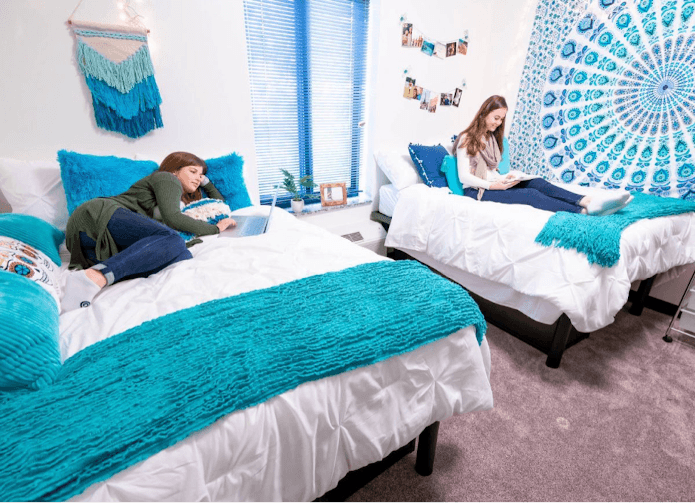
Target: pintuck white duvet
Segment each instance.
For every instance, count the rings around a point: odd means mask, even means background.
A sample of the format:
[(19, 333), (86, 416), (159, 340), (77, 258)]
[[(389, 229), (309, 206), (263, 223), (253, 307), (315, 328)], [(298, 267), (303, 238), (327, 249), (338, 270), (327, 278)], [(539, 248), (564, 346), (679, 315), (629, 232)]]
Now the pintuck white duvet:
[[(486, 339), (479, 347), (472, 326), (416, 350), (366, 367), (302, 385), (257, 406), (229, 414), (204, 430), (101, 483), (95, 484), (73, 500), (193, 500), (312, 500), (330, 490), (349, 471), (377, 461), (416, 437), (429, 424), (466, 412), (492, 408), (492, 396), (489, 382), (490, 356)], [(207, 301), (377, 260), (386, 259), (276, 208), (267, 234), (245, 238), (206, 237), (202, 243), (190, 248), (194, 258), (174, 265), (149, 278), (126, 281), (103, 290), (90, 307), (61, 315), (60, 341), (63, 360), (89, 345), (159, 316)], [(262, 214), (267, 208), (240, 209), (236, 214)]]
[[(417, 185), (401, 190), (384, 246), (401, 249), (426, 262), (431, 259), (444, 273), (461, 271), (467, 282), (461, 283), (485, 298), (518, 310), (539, 322), (551, 324), (564, 312), (576, 329), (582, 332), (591, 332), (611, 324), (616, 314), (628, 300), (631, 283), (695, 261), (695, 215), (691, 213), (640, 221), (626, 228), (621, 237), (620, 260), (614, 267), (604, 268), (596, 264), (590, 265), (585, 255), (576, 251), (539, 245), (534, 240), (553, 213), (526, 206), (477, 201), (468, 197), (450, 194), (447, 190)], [(590, 194), (595, 189), (573, 186), (562, 186), (575, 193)]]

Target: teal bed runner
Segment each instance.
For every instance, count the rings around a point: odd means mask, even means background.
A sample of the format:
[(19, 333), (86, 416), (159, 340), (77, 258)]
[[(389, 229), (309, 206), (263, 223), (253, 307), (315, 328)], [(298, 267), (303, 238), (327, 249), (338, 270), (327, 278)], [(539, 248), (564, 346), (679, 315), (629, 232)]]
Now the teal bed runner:
[(586, 255), (590, 264), (598, 264), (603, 267), (613, 267), (620, 259), (620, 242), (622, 231), (630, 225), (640, 220), (661, 217), (695, 211), (695, 202), (672, 198), (661, 197), (633, 192), (634, 200), (623, 209), (611, 215), (599, 217), (557, 211), (548, 221), (534, 241), (545, 246), (555, 246), (567, 249), (574, 249)]
[(170, 446), (236, 410), (254, 406), (303, 383), (365, 366), (412, 350), (473, 324), (480, 344), (486, 329), (484, 317), (464, 289), (413, 261), (383, 261), (358, 266), (209, 302), (155, 319), (89, 346), (66, 361), (55, 383), (37, 391), (0, 392), (0, 500), (63, 500), (78, 494), (90, 486)]

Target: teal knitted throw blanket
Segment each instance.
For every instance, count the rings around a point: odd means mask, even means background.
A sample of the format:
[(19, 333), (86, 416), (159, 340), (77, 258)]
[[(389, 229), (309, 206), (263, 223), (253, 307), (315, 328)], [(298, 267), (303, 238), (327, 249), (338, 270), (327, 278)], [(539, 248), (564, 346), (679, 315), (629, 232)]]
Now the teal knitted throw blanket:
[(371, 263), (213, 301), (157, 318), (89, 346), (66, 361), (54, 384), (37, 391), (0, 392), (0, 500), (62, 500), (81, 493), (84, 489), (170, 446), (233, 411), (253, 406), (304, 383), (369, 365), (409, 351), (474, 324), (480, 344), (487, 326), (476, 304), (462, 288), (413, 261)]
[(574, 249), (586, 255), (590, 264), (598, 264), (603, 267), (613, 267), (620, 258), (620, 242), (622, 231), (630, 225), (642, 219), (655, 218), (695, 211), (695, 202), (672, 198), (661, 197), (635, 192), (633, 201), (625, 208), (611, 215), (599, 217), (563, 212), (558, 212), (550, 218), (535, 240), (539, 244), (569, 249)]

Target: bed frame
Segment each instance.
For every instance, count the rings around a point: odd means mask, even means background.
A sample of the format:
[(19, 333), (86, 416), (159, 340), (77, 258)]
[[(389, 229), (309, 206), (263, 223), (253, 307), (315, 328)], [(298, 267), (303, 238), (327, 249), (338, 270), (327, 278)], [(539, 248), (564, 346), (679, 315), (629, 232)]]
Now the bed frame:
[[(562, 314), (554, 324), (548, 325), (536, 321), (515, 309), (496, 304), (472, 292), (467, 291), (478, 304), (486, 320), (496, 326), (539, 350), (547, 355), (546, 365), (551, 368), (558, 368), (563, 354), (565, 350), (584, 339), (588, 338), (590, 334), (577, 331), (570, 321), (566, 314)], [(640, 316), (649, 297), (649, 293), (655, 278), (651, 277), (640, 282), (639, 290), (633, 295), (632, 291), (629, 299), (632, 303), (628, 313), (636, 316)], [(382, 224), (387, 232), (392, 218), (374, 210), (371, 215), (371, 219)], [(397, 250), (388, 256), (395, 259), (413, 259), (407, 253)], [(427, 266), (436, 273), (445, 276), (429, 265)]]

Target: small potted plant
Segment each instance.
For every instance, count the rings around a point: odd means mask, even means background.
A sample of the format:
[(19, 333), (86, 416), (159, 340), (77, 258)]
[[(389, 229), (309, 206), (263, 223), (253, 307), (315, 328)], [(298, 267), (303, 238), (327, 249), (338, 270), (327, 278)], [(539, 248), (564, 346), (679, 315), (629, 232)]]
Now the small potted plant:
[(292, 211), (296, 214), (302, 212), (304, 208), (304, 198), (311, 199), (317, 199), (321, 196), (311, 194), (307, 194), (302, 197), (299, 192), (301, 186), (309, 189), (317, 187), (319, 186), (317, 184), (313, 183), (311, 175), (306, 175), (300, 178), (297, 185), (294, 175), (285, 169), (281, 169), (284, 177), (281, 187), (292, 195), (291, 205)]

